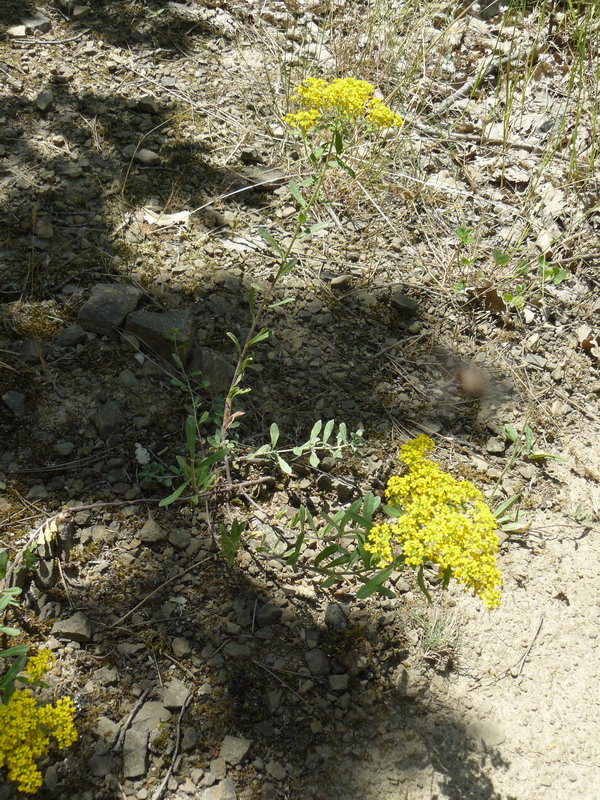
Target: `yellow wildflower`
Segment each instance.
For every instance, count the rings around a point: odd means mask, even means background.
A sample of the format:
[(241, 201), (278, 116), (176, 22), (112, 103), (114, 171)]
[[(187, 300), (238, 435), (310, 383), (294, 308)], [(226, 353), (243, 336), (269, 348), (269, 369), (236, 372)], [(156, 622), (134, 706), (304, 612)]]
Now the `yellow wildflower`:
[(394, 112), (379, 99), (373, 96), (375, 87), (368, 82), (349, 77), (334, 80), (330, 83), (322, 79), (309, 77), (300, 85), (295, 88), (292, 97), (302, 106), (300, 111), (285, 116), (284, 121), (291, 127), (298, 128), (304, 132), (320, 125), (337, 125), (343, 122), (355, 122), (362, 119), (376, 127), (400, 127), (403, 123), (402, 118)]
[[(53, 704), (42, 705), (36, 701), (28, 688), (13, 692), (8, 703), (0, 706), (0, 768), (6, 766), (8, 771), (8, 778), (16, 783), (19, 791), (35, 794), (42, 784), (42, 775), (36, 764), (37, 759), (44, 755), (50, 747), (50, 735), (54, 738), (59, 748), (71, 745), (78, 738), (73, 719), (75, 708), (71, 698), (67, 697), (59, 699)], [(29, 659), (25, 673), (30, 680), (35, 681), (42, 677), (48, 670), (52, 657), (50, 651), (42, 650), (36, 655)]]
[(41, 679), (48, 671), (54, 661), (54, 657), (49, 649), (43, 648), (35, 655), (30, 657), (27, 662), (24, 672), (30, 681), (34, 682)]
[(472, 590), (491, 608), (500, 604), (501, 577), (496, 562), (499, 543), (493, 514), (485, 502), (482, 493), (469, 481), (456, 479), (425, 457), (434, 447), (432, 440), (425, 436), (420, 436), (401, 447), (400, 460), (408, 467), (406, 475), (390, 477), (386, 495), (390, 504), (403, 510), (404, 514), (390, 522), (382, 523), (371, 529), (366, 549), (380, 556), (380, 567), (393, 562), (392, 543), (396, 544), (401, 548), (406, 565), (418, 567), (429, 561), (438, 564), (441, 573), (448, 569), (456, 580)]

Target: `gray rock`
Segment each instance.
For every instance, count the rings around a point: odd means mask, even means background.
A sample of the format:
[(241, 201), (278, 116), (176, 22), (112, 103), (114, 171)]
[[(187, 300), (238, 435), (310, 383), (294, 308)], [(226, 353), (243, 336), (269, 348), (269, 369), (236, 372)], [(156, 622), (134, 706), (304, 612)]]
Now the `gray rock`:
[(274, 779), (278, 781), (283, 781), (287, 774), (285, 769), (282, 765), (275, 761), (271, 759), (266, 765), (266, 770), (269, 775)]
[(310, 670), (313, 676), (325, 676), (329, 674), (329, 667), (328, 660), (322, 650), (316, 648), (309, 651), (305, 654), (305, 659)]
[(117, 327), (121, 325), (128, 313), (133, 312), (137, 305), (141, 296), (141, 291), (136, 288), (119, 284), (97, 284), (92, 290), (91, 296), (81, 308), (78, 318), (79, 324), (86, 330), (101, 334), (109, 334)]
[(182, 708), (189, 696), (190, 692), (189, 688), (179, 679), (174, 679), (166, 686), (164, 693), (163, 704), (169, 711), (177, 711)]
[(240, 150), (240, 158), (243, 164), (259, 164), (263, 163), (263, 159), (259, 152), (256, 148), (252, 147), (245, 147)]
[(67, 619), (56, 622), (52, 627), (51, 632), (57, 639), (82, 643), (87, 643), (92, 639), (93, 633), (92, 623), (80, 610)]
[(212, 759), (210, 763), (209, 770), (210, 774), (213, 778), (211, 783), (215, 783), (217, 781), (222, 780), (226, 777), (227, 769), (227, 765), (226, 761), (221, 757), (217, 757), (219, 758)]
[(16, 416), (22, 416), (26, 410), (26, 395), (17, 391), (9, 390), (2, 395), (2, 400), (9, 410)]
[(7, 35), (12, 38), (25, 38), (27, 35), (27, 30), (25, 25), (18, 25), (16, 26), (12, 26), (7, 29)]
[(190, 532), (183, 528), (177, 528), (172, 530), (168, 537), (169, 543), (179, 550), (185, 549), (189, 544), (191, 537)]
[(415, 314), (418, 309), (418, 303), (414, 300), (406, 295), (400, 290), (396, 288), (392, 292), (390, 298), (390, 304), (399, 313), (408, 315)]
[(181, 742), (181, 746), (183, 751), (188, 753), (193, 751), (198, 741), (198, 734), (195, 728), (190, 726), (188, 726), (183, 729), (183, 734)]
[(77, 4), (73, 6), (71, 14), (73, 21), (81, 20), (87, 17), (91, 12), (90, 6)]
[[(53, 226), (49, 218), (45, 216), (42, 216), (37, 219), (34, 229), (35, 236), (44, 239), (51, 239), (54, 234)], [(38, 101), (42, 94), (51, 94), (48, 92), (44, 93), (41, 93), (36, 100), (36, 104), (40, 107)], [(46, 110), (45, 108), (41, 110)]]
[(156, 164), (160, 161), (160, 155), (154, 151), (144, 148), (136, 149), (136, 145), (130, 144), (122, 150), (123, 155), (128, 159), (132, 158), (139, 163), (146, 166)]
[(252, 187), (267, 190), (276, 188), (284, 183), (286, 179), (285, 173), (276, 168), (255, 166), (253, 167), (245, 167), (240, 170), (239, 173), (245, 183)]
[[(41, 91), (37, 96), (35, 100), (35, 105), (40, 111), (45, 112), (49, 110), (52, 106), (54, 102), (54, 98), (51, 91)], [(44, 236), (40, 238), (51, 238), (48, 236)]]
[(158, 313), (141, 310), (128, 314), (126, 322), (126, 330), (132, 333), (141, 341), (157, 353), (168, 359), (175, 351), (177, 346), (181, 347), (190, 345), (193, 339), (195, 323), (192, 313), (188, 310), (171, 310), (166, 312)]
[(277, 800), (278, 795), (274, 785), (270, 782), (266, 782), (262, 784), (261, 793), (261, 800)]
[(173, 639), (171, 646), (174, 654), (177, 658), (183, 658), (189, 655), (192, 651), (192, 647), (186, 639), (182, 637), (177, 637)]
[(491, 437), (486, 444), (486, 452), (494, 454), (503, 454), (505, 451), (505, 442), (502, 438), (498, 437)]
[(144, 113), (155, 114), (159, 113), (159, 106), (157, 102), (151, 96), (147, 95), (139, 99), (137, 106), (138, 109)]
[(210, 383), (210, 391), (214, 396), (228, 392), (235, 370), (233, 365), (219, 353), (209, 348), (198, 346), (194, 346), (191, 353), (190, 360), (188, 365), (191, 372), (201, 372), (202, 379)]
[(109, 748), (112, 747), (116, 740), (119, 732), (119, 725), (107, 717), (101, 716), (96, 720), (95, 734), (98, 738), (103, 740)]
[(282, 609), (274, 604), (268, 603), (258, 609), (256, 615), (256, 623), (259, 628), (266, 626), (278, 621), (281, 617), (282, 613)]
[(40, 10), (36, 10), (36, 12), (31, 16), (23, 21), (27, 34), (31, 35), (39, 33), (46, 33), (50, 31), (52, 27), (51, 20), (44, 15)]
[(80, 343), (86, 340), (86, 331), (78, 324), (74, 324), (64, 329), (60, 334), (57, 341), (60, 346), (70, 347)]
[(111, 399), (97, 408), (95, 412), (90, 416), (90, 420), (95, 426), (100, 436), (105, 439), (112, 434), (117, 433), (121, 428), (124, 420), (123, 413), (117, 403)]
[(94, 755), (89, 758), (87, 762), (90, 773), (96, 777), (103, 778), (110, 774), (113, 766), (113, 760), (111, 755)]
[(67, 457), (72, 453), (75, 448), (75, 443), (66, 441), (56, 443), (53, 447), (54, 452), (58, 455), (63, 457)]
[(329, 629), (337, 631), (344, 630), (348, 624), (348, 612), (341, 604), (334, 602), (329, 602), (325, 611), (325, 624)]
[(252, 743), (250, 739), (228, 735), (223, 738), (220, 751), (220, 757), (233, 766), (239, 764), (246, 755)]
[(133, 719), (132, 726), (136, 728), (145, 729), (151, 731), (155, 731), (160, 727), (161, 723), (170, 719), (171, 714), (165, 707), (163, 703), (159, 701), (146, 701)]
[(201, 800), (237, 800), (237, 796), (235, 786), (231, 778), (227, 777), (222, 781), (204, 790), (201, 796)]
[(132, 727), (127, 730), (124, 738), (123, 749), (123, 773), (125, 778), (135, 778), (140, 777), (146, 774), (147, 767), (148, 745), (148, 731), (138, 728)]
[(152, 519), (148, 519), (138, 534), (138, 538), (143, 542), (152, 543), (165, 540), (168, 536), (167, 532), (160, 527), (156, 521)]
[(340, 674), (336, 675), (329, 675), (329, 682), (330, 686), (333, 691), (346, 691), (348, 687), (349, 683), (349, 676), (346, 674)]
[(352, 275), (343, 274), (332, 278), (331, 283), (331, 287), (339, 290), (350, 288), (352, 280)]

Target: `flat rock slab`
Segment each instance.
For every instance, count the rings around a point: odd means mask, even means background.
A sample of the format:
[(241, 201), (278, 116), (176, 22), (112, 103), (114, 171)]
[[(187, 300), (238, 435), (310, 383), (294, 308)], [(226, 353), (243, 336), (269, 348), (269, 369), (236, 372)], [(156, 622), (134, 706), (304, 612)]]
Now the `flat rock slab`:
[(202, 794), (198, 796), (203, 800), (237, 800), (237, 796), (234, 783), (231, 778), (227, 777), (222, 781), (204, 790)]
[(135, 778), (146, 775), (148, 750), (148, 730), (133, 727), (128, 729), (124, 737), (123, 752), (123, 773), (125, 778)]
[(221, 745), (220, 756), (224, 761), (234, 766), (240, 763), (246, 755), (252, 743), (250, 739), (228, 735), (225, 736)]
[(129, 314), (126, 321), (126, 330), (132, 333), (147, 346), (163, 357), (169, 359), (176, 350), (176, 346), (180, 347), (190, 345), (193, 338), (195, 324), (193, 314), (188, 310), (174, 310), (158, 313), (141, 310)]
[(92, 622), (80, 611), (67, 619), (56, 622), (52, 627), (51, 632), (57, 639), (77, 642), (82, 643), (87, 643), (92, 639), (93, 631)]
[(134, 287), (117, 284), (97, 284), (92, 290), (91, 296), (81, 308), (78, 318), (78, 322), (84, 330), (102, 334), (109, 334), (116, 328), (122, 324), (128, 314), (134, 311), (141, 296), (141, 291)]
[(177, 711), (183, 707), (190, 694), (189, 688), (180, 679), (173, 679), (167, 686), (165, 689), (163, 701), (164, 706), (171, 711)]
[(222, 355), (218, 352), (209, 348), (201, 346), (195, 346), (193, 347), (188, 365), (190, 372), (200, 372), (203, 380), (208, 381), (210, 385), (208, 391), (213, 395), (219, 395), (228, 391), (235, 371), (234, 366)]

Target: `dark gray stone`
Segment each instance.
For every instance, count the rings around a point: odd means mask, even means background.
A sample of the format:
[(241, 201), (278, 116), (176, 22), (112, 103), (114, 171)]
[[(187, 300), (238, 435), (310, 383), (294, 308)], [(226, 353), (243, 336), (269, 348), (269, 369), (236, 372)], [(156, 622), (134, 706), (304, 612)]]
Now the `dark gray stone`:
[(418, 303), (398, 289), (394, 289), (391, 294), (390, 303), (393, 308), (400, 313), (410, 315), (415, 314), (418, 309)]
[(165, 540), (169, 534), (160, 527), (156, 521), (152, 519), (148, 519), (138, 534), (138, 538), (143, 542), (152, 543)]
[(11, 390), (6, 392), (2, 396), (2, 400), (9, 410), (16, 416), (22, 416), (26, 410), (26, 395), (20, 392)]
[(151, 96), (147, 95), (141, 98), (138, 102), (138, 109), (144, 113), (155, 114), (159, 113), (159, 105)]
[(252, 743), (250, 739), (228, 735), (223, 739), (220, 751), (220, 757), (226, 762), (234, 766), (240, 763), (246, 755)]
[(220, 353), (209, 348), (195, 345), (192, 350), (188, 367), (191, 372), (201, 372), (201, 380), (207, 380), (210, 384), (209, 391), (214, 395), (218, 395), (226, 393), (229, 389), (235, 370), (234, 366)]
[(138, 728), (132, 727), (127, 730), (124, 738), (123, 749), (123, 773), (125, 778), (135, 778), (140, 777), (146, 774), (147, 767), (148, 745), (148, 731)]
[(259, 628), (266, 626), (278, 621), (281, 617), (282, 613), (282, 609), (274, 604), (268, 603), (258, 609), (256, 615), (256, 623)]
[(59, 345), (67, 347), (76, 345), (86, 340), (86, 333), (82, 326), (78, 324), (73, 324), (62, 331), (57, 340)]
[(92, 290), (91, 296), (81, 308), (78, 319), (79, 323), (85, 330), (107, 335), (122, 324), (127, 314), (134, 311), (141, 296), (141, 291), (136, 288), (119, 284), (98, 284)]
[(329, 674), (329, 667), (328, 660), (322, 650), (316, 648), (309, 651), (305, 654), (305, 659), (310, 670), (313, 676), (325, 676)]
[(52, 627), (51, 632), (57, 639), (82, 643), (87, 643), (92, 639), (93, 633), (92, 623), (80, 610), (67, 619), (56, 622)]
[(95, 412), (90, 417), (90, 419), (97, 429), (100, 436), (105, 439), (112, 434), (116, 433), (121, 429), (123, 422), (123, 414), (116, 402), (110, 400), (97, 408)]
[(147, 346), (165, 358), (169, 359), (176, 349), (189, 346), (193, 338), (195, 324), (193, 314), (188, 310), (171, 310), (166, 312), (158, 313), (141, 310), (128, 314), (126, 322), (126, 330), (132, 333)]
[(326, 608), (325, 615), (325, 623), (328, 628), (335, 631), (344, 630), (348, 624), (348, 616), (347, 611), (341, 604), (334, 602), (329, 602)]
[[(41, 91), (37, 96), (35, 100), (35, 105), (40, 111), (45, 112), (49, 110), (52, 106), (54, 102), (54, 98), (51, 91)], [(43, 236), (40, 238), (52, 238), (47, 236)]]

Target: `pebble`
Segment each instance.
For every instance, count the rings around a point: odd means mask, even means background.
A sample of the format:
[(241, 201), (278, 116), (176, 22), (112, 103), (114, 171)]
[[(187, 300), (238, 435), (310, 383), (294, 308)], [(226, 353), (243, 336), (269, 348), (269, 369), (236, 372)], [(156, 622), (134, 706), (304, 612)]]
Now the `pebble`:
[(80, 610), (70, 617), (56, 622), (50, 632), (60, 640), (82, 643), (87, 643), (91, 641), (93, 634), (93, 630), (92, 623)]
[(230, 735), (226, 735), (222, 742), (220, 750), (220, 758), (233, 766), (239, 764), (245, 757), (253, 741), (243, 737), (238, 737)]
[(312, 675), (316, 677), (329, 675), (329, 665), (328, 660), (322, 650), (316, 648), (309, 651), (305, 654), (305, 659)]
[(20, 417), (26, 412), (26, 395), (17, 391), (9, 390), (2, 395), (2, 400), (8, 409), (16, 416)]
[(134, 311), (141, 296), (141, 291), (134, 287), (118, 284), (97, 284), (93, 288), (89, 299), (83, 305), (79, 313), (78, 322), (84, 330), (102, 334), (108, 334), (123, 323), (127, 314)]
[(115, 401), (110, 400), (99, 406), (90, 417), (90, 421), (95, 425), (99, 435), (102, 439), (106, 439), (111, 435), (120, 431), (124, 422), (124, 418), (123, 413)]
[(153, 543), (167, 539), (168, 534), (154, 519), (148, 519), (138, 534), (140, 541), (148, 543)]
[(123, 773), (125, 778), (137, 778), (145, 775), (147, 770), (148, 744), (148, 731), (134, 727), (130, 727), (125, 734), (123, 746)]

